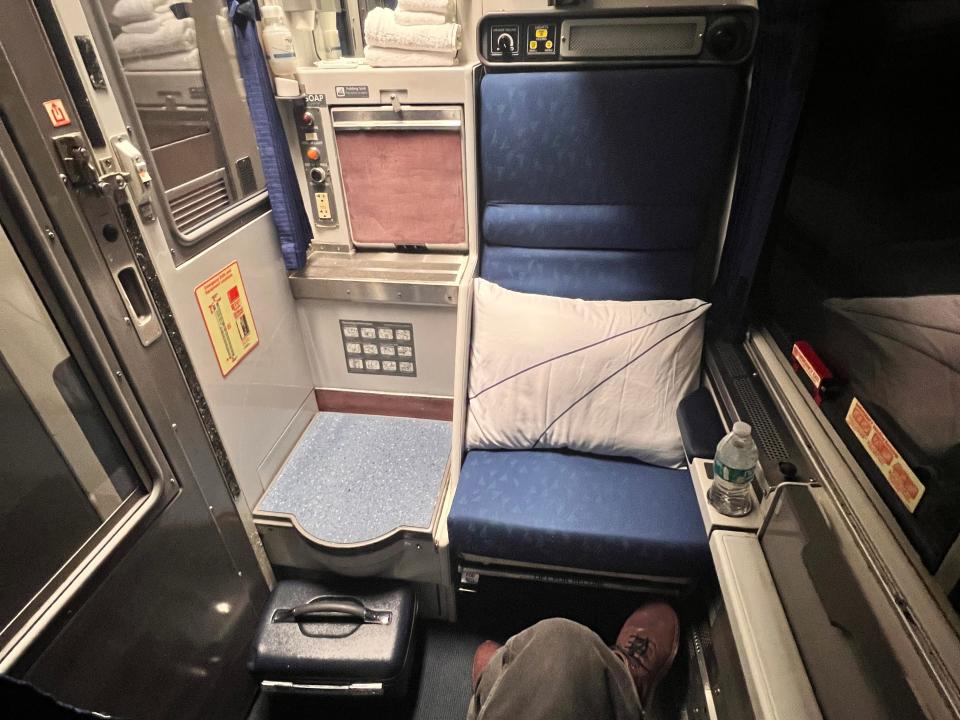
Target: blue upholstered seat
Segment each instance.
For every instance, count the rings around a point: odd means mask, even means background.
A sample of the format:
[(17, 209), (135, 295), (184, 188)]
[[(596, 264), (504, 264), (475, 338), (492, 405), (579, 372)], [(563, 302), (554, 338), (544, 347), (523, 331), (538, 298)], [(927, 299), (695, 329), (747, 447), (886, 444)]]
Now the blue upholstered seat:
[(557, 451), (473, 451), (467, 454), (448, 521), (451, 544), (458, 552), (499, 559), (588, 570), (684, 578), (693, 576), (710, 562), (707, 540), (688, 471), (660, 468), (624, 458), (603, 457)]
[[(488, 74), (481, 80), (479, 161), (482, 179), (481, 276), (512, 290), (591, 300), (633, 300), (695, 297), (709, 281), (745, 85), (742, 71), (730, 66)], [(626, 459), (552, 451), (474, 451), (467, 453), (447, 526), (455, 554), (589, 570), (662, 577), (694, 577), (709, 561), (707, 542), (688, 472), (654, 467)]]

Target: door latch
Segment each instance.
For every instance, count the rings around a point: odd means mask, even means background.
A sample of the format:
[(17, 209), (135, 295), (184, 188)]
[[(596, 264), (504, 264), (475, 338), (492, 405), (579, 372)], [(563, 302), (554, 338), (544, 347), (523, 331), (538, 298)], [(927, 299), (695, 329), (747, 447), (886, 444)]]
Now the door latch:
[(88, 150), (84, 145), (80, 133), (71, 133), (54, 137), (53, 139), (64, 174), (68, 182), (75, 187), (96, 187), (99, 177)]
[(84, 144), (81, 133), (70, 133), (53, 137), (53, 140), (63, 171), (65, 182), (78, 189), (87, 189), (104, 196), (108, 191), (116, 191), (124, 188), (129, 178), (129, 174), (122, 172), (110, 172), (102, 175), (97, 171), (89, 151)]

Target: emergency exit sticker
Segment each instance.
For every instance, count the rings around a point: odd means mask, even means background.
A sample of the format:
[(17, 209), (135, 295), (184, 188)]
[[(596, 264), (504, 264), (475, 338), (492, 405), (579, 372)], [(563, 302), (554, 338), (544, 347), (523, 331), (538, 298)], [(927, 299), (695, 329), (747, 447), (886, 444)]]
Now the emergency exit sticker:
[(47, 113), (49, 119), (53, 127), (56, 128), (72, 124), (61, 99), (53, 99), (44, 102), (43, 105)]
[(887, 481), (910, 512), (914, 512), (925, 491), (925, 487), (907, 464), (860, 402), (854, 397), (846, 416), (846, 421)]
[(257, 345), (259, 340), (237, 262), (235, 261), (196, 287), (195, 295), (222, 374), (226, 377)]

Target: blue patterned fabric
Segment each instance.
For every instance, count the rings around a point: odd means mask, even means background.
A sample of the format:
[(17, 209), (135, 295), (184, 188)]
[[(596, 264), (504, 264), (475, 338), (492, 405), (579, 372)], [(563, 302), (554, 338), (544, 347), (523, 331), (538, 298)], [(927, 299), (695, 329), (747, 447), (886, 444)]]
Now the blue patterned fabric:
[[(654, 207), (701, 206), (725, 190), (731, 144), (735, 140), (734, 123), (741, 79), (738, 68), (712, 67), (486, 74), (480, 85), (480, 135), (484, 203), (561, 204), (615, 204)], [(699, 239), (676, 239), (672, 241), (696, 245)]]
[(652, 250), (671, 250), (696, 251), (694, 240), (703, 223), (702, 210), (694, 205), (683, 209), (636, 205), (550, 205), (509, 203), (505, 204), (488, 204), (483, 212), (482, 225), (483, 236), (486, 244), (534, 248), (554, 248)]
[[(480, 83), (480, 161), (482, 185), (482, 247), (480, 275), (511, 290), (591, 300), (682, 299), (703, 293), (697, 278), (712, 269), (711, 244), (716, 241), (745, 81), (738, 68), (720, 66), (489, 74)], [(710, 562), (707, 541), (688, 472), (650, 466), (632, 460), (554, 451), (474, 451), (467, 453), (448, 523), (452, 547), (456, 553), (600, 571), (692, 578)]]
[(473, 451), (466, 456), (448, 523), (451, 543), (458, 553), (469, 553), (486, 557), (598, 571), (642, 574), (669, 577), (693, 577), (710, 564), (707, 540), (688, 471), (660, 468), (624, 458), (609, 458), (557, 451)]
[[(694, 278), (702, 245), (716, 237), (743, 86), (740, 70), (728, 67), (703, 67), (490, 74), (482, 79), (480, 91), (480, 158), (482, 182), (483, 276), (512, 289), (587, 299), (630, 299), (658, 297), (688, 297), (699, 293)], [(493, 258), (497, 248), (582, 249), (581, 255), (506, 254)]]
[(562, 250), (488, 246), (481, 259), (481, 276), (508, 289), (525, 292), (591, 300), (623, 300), (682, 299), (693, 296), (694, 270), (692, 257), (684, 252), (663, 251), (648, 253), (620, 251)]

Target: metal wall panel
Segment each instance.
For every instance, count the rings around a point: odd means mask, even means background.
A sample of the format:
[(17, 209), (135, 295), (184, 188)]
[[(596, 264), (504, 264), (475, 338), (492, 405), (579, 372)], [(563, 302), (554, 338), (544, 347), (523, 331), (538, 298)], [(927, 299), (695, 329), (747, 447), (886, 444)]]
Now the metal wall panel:
[[(268, 212), (223, 239), (202, 253), (176, 268), (164, 250), (149, 242), (157, 269), (214, 418), (247, 503), (252, 509), (264, 490), (257, 469), (314, 389), (310, 367), (271, 216)], [(260, 340), (259, 345), (226, 377), (222, 376), (194, 295), (195, 287), (234, 261), (238, 262)]]
[[(255, 505), (263, 491), (257, 469), (313, 390), (311, 372), (273, 222), (268, 211), (257, 217), (236, 222), (235, 229), (198, 254), (184, 261), (186, 247), (176, 250), (175, 231), (166, 224), (165, 218), (141, 225), (143, 240), (174, 317), (245, 500), (249, 509)], [(234, 261), (238, 262), (260, 339), (259, 345), (226, 377), (222, 376), (194, 294), (195, 287)], [(115, 65), (104, 61), (106, 87), (100, 90), (86, 86), (92, 106), (107, 138), (127, 133), (126, 126), (135, 119), (122, 116), (121, 106), (132, 106), (133, 102), (123, 103), (124, 82), (114, 76)], [(96, 26), (89, 23), (79, 0), (54, 0), (57, 12), (66, 32), (98, 36)], [(101, 55), (106, 60), (109, 49), (100, 48)]]

